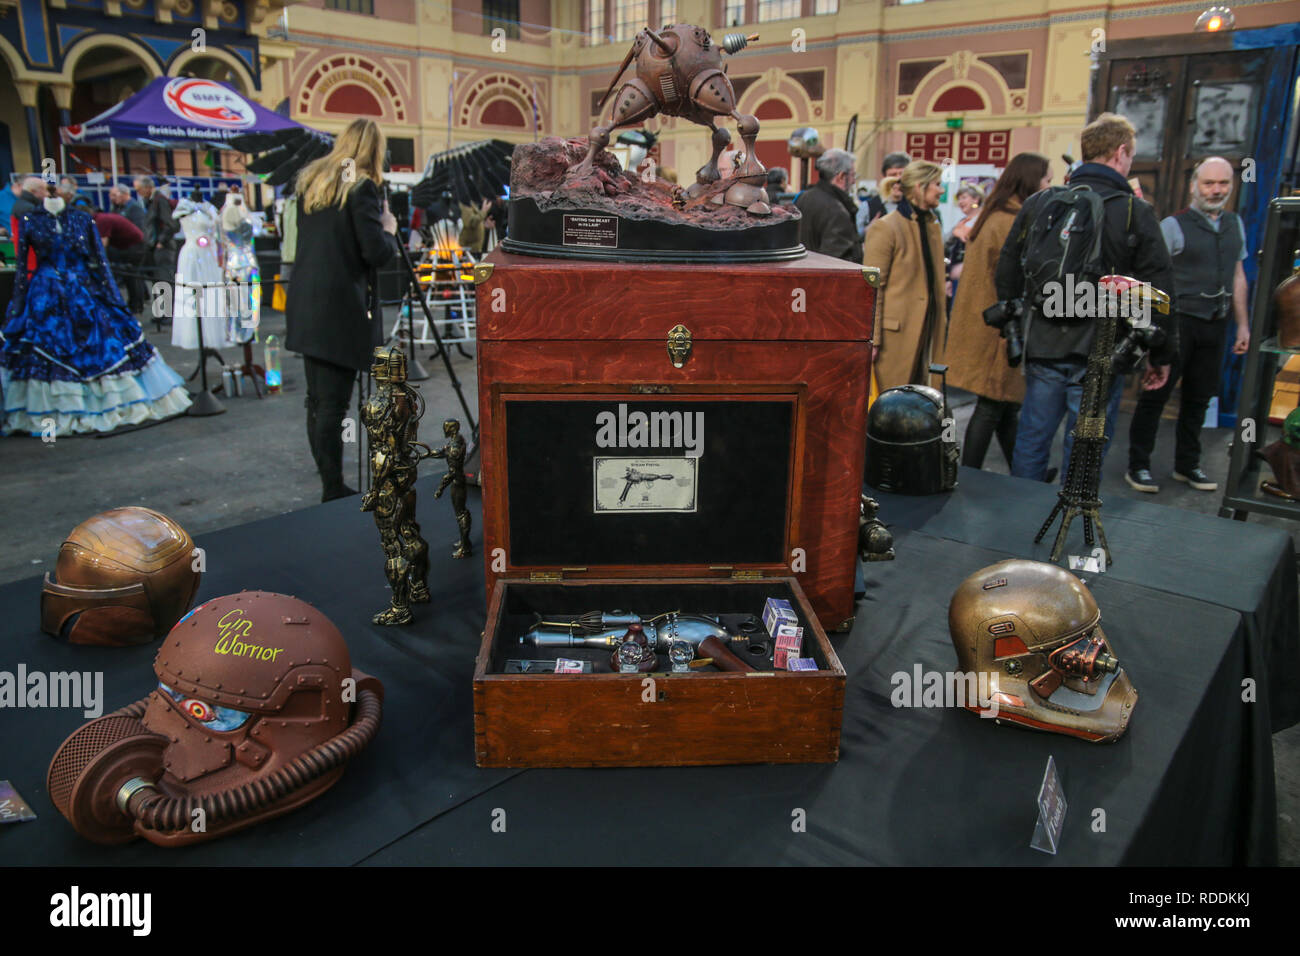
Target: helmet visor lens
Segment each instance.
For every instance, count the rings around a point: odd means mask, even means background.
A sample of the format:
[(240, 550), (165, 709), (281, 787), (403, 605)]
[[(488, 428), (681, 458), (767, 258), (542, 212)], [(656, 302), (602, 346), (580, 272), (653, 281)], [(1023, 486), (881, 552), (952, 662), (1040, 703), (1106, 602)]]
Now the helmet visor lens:
[(237, 729), (247, 722), (251, 715), (246, 712), (213, 704), (198, 698), (188, 697), (160, 683), (159, 688), (171, 698), (185, 714), (209, 730), (216, 732), (229, 732)]

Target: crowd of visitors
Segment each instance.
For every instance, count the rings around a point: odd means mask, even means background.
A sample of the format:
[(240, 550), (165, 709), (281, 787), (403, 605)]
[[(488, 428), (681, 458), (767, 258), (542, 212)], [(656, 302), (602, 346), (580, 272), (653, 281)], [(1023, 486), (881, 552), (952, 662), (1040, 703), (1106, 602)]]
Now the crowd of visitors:
[[(815, 162), (819, 179), (794, 200), (803, 214), (800, 237), (806, 248), (880, 270), (872, 371), (878, 391), (905, 384), (931, 385), (931, 363), (948, 365), (948, 384), (973, 392), (977, 401), (963, 443), (963, 464), (980, 468), (995, 437), (1013, 475), (1047, 482), (1066, 474), (1098, 312), (1053, 308), (1062, 291), (1092, 286), (1098, 302), (1103, 276), (1126, 276), (1171, 297), (1172, 314), (1151, 313), (1152, 334), (1144, 335), (1138, 406), (1130, 429), (1127, 483), (1140, 492), (1159, 492), (1150, 464), (1160, 415), (1175, 385), (1182, 383), (1172, 478), (1200, 491), (1218, 488), (1200, 466), (1200, 431), (1208, 404), (1218, 389), (1230, 318), (1234, 323), (1231, 351), (1242, 355), (1250, 346), (1243, 261), (1247, 252), (1242, 219), (1227, 209), (1235, 178), (1229, 161), (1207, 156), (1193, 170), (1188, 208), (1161, 220), (1130, 179), (1137, 133), (1128, 118), (1107, 112), (1085, 126), (1080, 136), (1082, 162), (1071, 168), (1066, 186), (1052, 186), (1048, 158), (1032, 152), (1015, 155), (987, 194), (975, 183), (945, 183), (943, 166), (894, 152), (884, 158), (876, 196), (860, 188), (856, 205), (849, 192), (857, 175), (853, 154), (830, 148)], [(1110, 444), (1125, 378), (1117, 373), (1107, 403), (1105, 438)], [(945, 235), (935, 211), (949, 187), (961, 216)], [(1066, 427), (1063, 461), (1054, 468), (1048, 460), (1062, 420)]]
[[(1230, 318), (1235, 326), (1230, 348), (1239, 355), (1249, 348), (1243, 221), (1227, 208), (1235, 180), (1230, 162), (1207, 156), (1194, 169), (1187, 208), (1161, 221), (1130, 180), (1137, 131), (1125, 117), (1107, 113), (1088, 124), (1080, 135), (1082, 162), (1072, 167), (1065, 186), (1052, 186), (1048, 158), (1029, 151), (1013, 156), (987, 194), (974, 182), (949, 183), (944, 166), (898, 152), (885, 155), (875, 193), (857, 179), (856, 156), (842, 149), (827, 149), (815, 160), (816, 182), (792, 197), (786, 169), (769, 169), (766, 186), (771, 204), (792, 200), (801, 213), (800, 238), (807, 250), (875, 267), (880, 277), (872, 357), (873, 392), (904, 384), (935, 384), (931, 364), (948, 365), (948, 383), (977, 396), (964, 440), (963, 464), (981, 468), (994, 438), (1013, 475), (1045, 481), (1066, 473), (1096, 316), (1054, 314), (1036, 259), (1048, 221), (1059, 228), (1064, 246), (1083, 247), (1099, 235), (1099, 259), (1081, 263), (1062, 252), (1053, 279), (1078, 286), (1121, 274), (1166, 292), (1174, 304), (1173, 315), (1155, 318), (1161, 335), (1152, 337), (1140, 374), (1139, 400), (1129, 434), (1128, 484), (1141, 492), (1159, 492), (1151, 465), (1160, 413), (1178, 383), (1181, 393), (1172, 478), (1200, 490), (1217, 487), (1200, 466), (1200, 426), (1218, 385)], [(334, 448), (320, 436), (333, 427), (342, 394), (378, 332), (375, 304), (357, 300), (362, 279), (387, 256), (393, 216), (378, 200), (377, 131), (356, 123), (335, 146), (376, 168), (347, 193), (325, 193), (326, 179), (304, 175), (316, 188), (304, 199), (290, 198), (283, 211), (284, 277), (309, 254), (338, 265), (312, 271), (299, 295), (289, 294), (289, 346), (308, 355), (309, 427), (326, 498), (344, 494)], [(176, 270), (181, 223), (174, 200), (147, 175), (119, 183), (108, 190), (108, 207), (100, 209), (71, 176), (52, 184), (35, 175), (15, 182), (7, 232), (17, 245), (24, 215), (50, 196), (91, 215), (134, 314), (145, 309), (151, 280), (171, 281)], [(480, 252), (504, 234), (507, 207), (501, 199), (461, 209), (461, 244)], [(343, 301), (371, 316), (334, 348), (335, 331), (315, 327)], [(1117, 375), (1107, 404), (1106, 439), (1113, 433), (1124, 377)], [(937, 209), (949, 192), (961, 215), (945, 232)], [(1048, 459), (1062, 420), (1066, 426), (1064, 460), (1055, 468)], [(349, 249), (314, 249), (321, 236), (351, 237)], [(1014, 323), (992, 322), (991, 313), (1016, 316)], [(1020, 330), (1012, 343), (1008, 325)]]

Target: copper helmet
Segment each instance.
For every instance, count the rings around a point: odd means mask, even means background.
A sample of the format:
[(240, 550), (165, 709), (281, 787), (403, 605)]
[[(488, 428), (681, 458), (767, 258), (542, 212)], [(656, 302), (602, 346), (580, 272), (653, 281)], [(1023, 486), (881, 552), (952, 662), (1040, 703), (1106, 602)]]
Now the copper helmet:
[(83, 726), (59, 748), (48, 772), (49, 795), (81, 835), (101, 843), (118, 843), (140, 835), (161, 846), (182, 845), (225, 835), (292, 810), (322, 794), (339, 779), (348, 760), (366, 746), (379, 726), (383, 686), (374, 678), (353, 670), (344, 637), (322, 612), (299, 599), (279, 594), (247, 591), (205, 602), (169, 632), (154, 662), (159, 688), (134, 705)]
[(1138, 695), (1100, 626), (1100, 610), (1088, 588), (1076, 576), (1054, 564), (1012, 558), (987, 567), (966, 578), (953, 595), (949, 609), (950, 633), (962, 672), (988, 678), (989, 698), (969, 708), (1019, 725), (1100, 742), (1117, 740), (1127, 729)]
[(199, 587), (200, 575), (194, 564), (194, 541), (178, 523), (155, 511), (140, 507), (123, 507), (100, 513), (74, 528), (59, 550), (54, 575), (46, 574), (41, 599), (41, 628), (48, 634), (67, 637), (71, 643), (116, 646), (144, 643), (165, 635), (189, 608)]

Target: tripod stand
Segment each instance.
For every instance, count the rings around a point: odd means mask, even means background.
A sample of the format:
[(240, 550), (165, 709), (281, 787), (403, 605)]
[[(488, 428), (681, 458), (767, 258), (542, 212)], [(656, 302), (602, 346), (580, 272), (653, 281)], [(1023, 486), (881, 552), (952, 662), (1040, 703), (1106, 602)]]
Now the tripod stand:
[[(461, 405), (474, 445), (477, 446), (478, 436), (478, 426), (464, 394), (462, 386), (453, 368), (448, 351), (426, 300), (421, 292), (417, 271), (406, 246), (398, 238), (397, 243), (402, 261), (405, 268), (412, 301), (418, 300), (423, 311), (430, 331), (434, 338), (451, 383)], [(411, 364), (415, 365), (415, 351), (413, 329), (408, 323), (409, 359)], [(385, 183), (385, 201), (387, 205), (388, 187)]]
[(1073, 443), (1064, 483), (1058, 494), (1058, 501), (1033, 541), (1040, 543), (1060, 513), (1063, 518), (1052, 548), (1050, 560), (1055, 563), (1061, 557), (1069, 528), (1075, 517), (1082, 517), (1085, 543), (1089, 550), (1094, 546), (1094, 524), (1108, 567), (1112, 560), (1101, 519), (1099, 489), (1104, 448), (1107, 405), (1114, 377), (1111, 358), (1114, 350), (1117, 320), (1112, 310), (1099, 319), (1085, 375), (1079, 413), (1072, 433)]
[[(1128, 330), (1121, 353), (1141, 355), (1132, 348), (1138, 340), (1151, 347), (1163, 340), (1163, 331), (1151, 324), (1152, 309), (1168, 316), (1171, 306), (1168, 293), (1126, 276), (1110, 275), (1099, 279), (1097, 301), (1100, 314), (1086, 369), (1079, 412), (1072, 434), (1073, 444), (1065, 478), (1057, 503), (1034, 539), (1036, 544), (1041, 541), (1059, 514), (1065, 513), (1051, 552), (1051, 562), (1059, 561), (1070, 524), (1077, 515), (1083, 518), (1085, 543), (1090, 550), (1094, 544), (1093, 523), (1108, 566), (1113, 563), (1100, 515), (1101, 501), (1099, 495), (1102, 462), (1106, 444), (1105, 430), (1108, 401), (1116, 372), (1116, 342), (1119, 317), (1125, 316)], [(1141, 315), (1140, 323), (1132, 317)]]
[[(203, 335), (204, 302), (207, 290), (213, 287), (213, 284), (197, 283), (177, 283), (176, 295), (182, 294), (191, 289), (195, 292), (193, 313), (198, 337), (199, 355), (198, 369), (188, 379), (200, 376), (201, 386), (188, 411), (189, 415), (199, 417), (215, 415), (223, 413), (227, 410), (214, 395), (209, 387), (206, 369), (206, 361), (209, 356), (215, 356), (219, 362), (223, 362), (219, 352), (205, 345)], [(174, 314), (173, 321), (177, 321)]]

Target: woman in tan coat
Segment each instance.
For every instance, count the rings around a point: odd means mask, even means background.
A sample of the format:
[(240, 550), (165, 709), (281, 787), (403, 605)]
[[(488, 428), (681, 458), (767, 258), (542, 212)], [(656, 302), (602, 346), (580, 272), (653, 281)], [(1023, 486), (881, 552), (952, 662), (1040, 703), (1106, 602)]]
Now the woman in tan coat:
[[(880, 269), (878, 321), (873, 342), (876, 346), (875, 369), (879, 390), (907, 384), (929, 384), (928, 366), (942, 348), (945, 323), (945, 277), (942, 229), (935, 212), (942, 192), (942, 166), (920, 159), (909, 164), (899, 178), (905, 201), (895, 211), (872, 222), (865, 233), (864, 265)], [(927, 241), (922, 244), (922, 227)]]
[(1010, 468), (1015, 444), (1018, 418), (1025, 391), (1022, 369), (1009, 367), (1005, 341), (997, 330), (983, 322), (983, 311), (997, 301), (994, 278), (1000, 252), (1024, 199), (1050, 184), (1048, 159), (1036, 153), (1022, 153), (1013, 157), (992, 191), (968, 239), (962, 276), (954, 300), (944, 356), (949, 384), (974, 393), (978, 399), (963, 441), (962, 465), (980, 468), (994, 434)]

